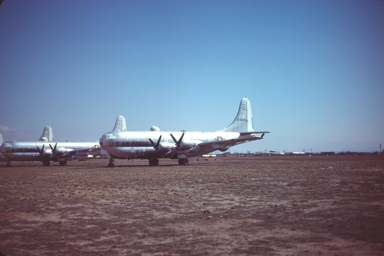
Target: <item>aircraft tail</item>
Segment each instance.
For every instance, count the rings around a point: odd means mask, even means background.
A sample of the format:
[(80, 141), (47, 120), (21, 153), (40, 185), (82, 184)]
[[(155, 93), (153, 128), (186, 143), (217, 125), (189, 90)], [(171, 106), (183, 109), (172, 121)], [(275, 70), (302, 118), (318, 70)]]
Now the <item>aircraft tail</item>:
[(240, 133), (247, 132), (254, 132), (252, 114), (250, 101), (246, 98), (244, 97), (240, 102), (239, 108), (236, 117), (232, 123), (226, 128), (221, 132), (242, 132)]
[(45, 141), (45, 142), (49, 141), (53, 141), (53, 132), (51, 127), (50, 126), (46, 126), (44, 129), (42, 134), (38, 141)]
[(113, 129), (113, 131), (127, 131), (126, 125), (126, 121), (124, 117), (120, 115), (120, 116), (117, 117), (115, 125)]
[(3, 143), (3, 137), (1, 133), (0, 136), (0, 147)]

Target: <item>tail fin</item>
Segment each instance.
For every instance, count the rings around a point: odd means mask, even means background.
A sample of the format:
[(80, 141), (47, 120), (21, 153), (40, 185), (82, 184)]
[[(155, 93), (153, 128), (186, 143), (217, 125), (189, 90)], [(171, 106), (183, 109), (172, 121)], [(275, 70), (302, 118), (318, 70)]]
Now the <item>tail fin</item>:
[(120, 116), (117, 117), (115, 125), (113, 129), (113, 131), (127, 131), (126, 125), (126, 121), (124, 117), (120, 115)]
[(51, 127), (50, 126), (46, 126), (44, 129), (42, 134), (38, 141), (45, 141), (45, 142), (49, 141), (53, 141), (53, 132)]
[(0, 147), (3, 143), (3, 137), (1, 133), (0, 136)]
[(240, 104), (237, 115), (233, 122), (226, 128), (221, 132), (254, 132), (252, 114), (250, 101), (246, 98), (244, 97), (240, 102)]

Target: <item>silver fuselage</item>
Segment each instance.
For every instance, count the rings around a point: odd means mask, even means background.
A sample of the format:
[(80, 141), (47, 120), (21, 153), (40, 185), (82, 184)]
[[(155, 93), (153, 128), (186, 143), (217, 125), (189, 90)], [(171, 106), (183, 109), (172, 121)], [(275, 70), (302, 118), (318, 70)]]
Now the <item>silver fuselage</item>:
[(67, 160), (71, 160), (72, 157), (68, 157), (57, 155), (58, 156), (53, 155), (51, 147), (55, 147), (56, 144), (57, 151), (60, 151), (64, 156), (66, 151), (67, 152), (72, 150), (76, 151), (81, 150), (85, 150), (91, 148), (99, 148), (98, 142), (56, 142), (52, 141), (48, 142), (36, 141), (38, 142), (14, 141), (8, 141), (10, 142), (5, 142), (1, 148), (1, 153), (10, 161), (43, 161), (45, 156), (52, 156), (50, 160), (59, 161), (63, 159)]
[[(113, 158), (130, 159), (138, 158), (140, 159), (163, 158), (176, 158), (178, 154), (183, 154), (187, 157), (191, 157), (209, 153), (218, 150), (224, 151), (228, 149), (229, 145), (225, 146), (221, 146), (213, 144), (209, 146), (199, 146), (200, 143), (235, 139), (239, 137), (240, 133), (236, 132), (176, 132), (154, 131), (118, 131), (116, 132), (110, 132), (103, 135), (100, 140), (100, 146), (106, 150)], [(176, 145), (170, 134), (172, 134), (177, 140), (185, 133), (180, 146), (176, 151), (175, 149)], [(148, 139), (150, 139), (156, 143), (160, 137), (161, 135), (160, 147), (157, 151)], [(238, 143), (234, 142), (232, 146)]]

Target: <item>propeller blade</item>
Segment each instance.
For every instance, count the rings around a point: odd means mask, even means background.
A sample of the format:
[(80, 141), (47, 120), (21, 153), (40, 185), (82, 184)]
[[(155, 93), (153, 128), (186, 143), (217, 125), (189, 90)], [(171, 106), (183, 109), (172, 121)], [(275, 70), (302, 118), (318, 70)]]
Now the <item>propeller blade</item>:
[(57, 153), (56, 152), (57, 142), (53, 148), (52, 147), (50, 143), (49, 145), (51, 149), (53, 154)]
[(180, 145), (185, 134), (184, 131), (179, 140), (175, 140), (177, 139), (171, 134), (170, 134), (175, 143), (177, 147), (180, 147)]
[(180, 151), (184, 154), (182, 155), (186, 155), (184, 151), (181, 147), (181, 143), (183, 138), (185, 134), (185, 132), (183, 132), (180, 138), (178, 139), (180, 140), (176, 140), (176, 138), (172, 135), (174, 134), (170, 134), (176, 145), (176, 149), (178, 150), (182, 150)]
[(172, 134), (170, 134), (175, 143), (177, 144), (177, 140), (175, 138)]
[(44, 143), (41, 150), (38, 146), (36, 146), (39, 151), (39, 154), (42, 155), (43, 155), (44, 149)]
[(184, 131), (178, 142), (179, 146), (185, 134)]
[(159, 145), (162, 137), (162, 135), (160, 135), (158, 140), (156, 144), (156, 148), (159, 149)]
[(161, 134), (159, 138), (156, 143), (156, 145), (150, 137), (149, 139), (155, 150), (159, 150), (159, 146), (162, 136)]

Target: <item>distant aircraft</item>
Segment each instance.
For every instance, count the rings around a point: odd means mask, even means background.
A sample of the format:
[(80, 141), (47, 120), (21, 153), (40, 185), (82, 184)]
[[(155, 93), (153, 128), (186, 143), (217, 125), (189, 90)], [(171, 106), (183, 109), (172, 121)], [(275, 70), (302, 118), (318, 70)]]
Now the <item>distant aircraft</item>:
[[(114, 159), (149, 159), (149, 166), (157, 166), (159, 162), (158, 158), (165, 158), (178, 159), (178, 165), (187, 165), (189, 157), (201, 156), (217, 150), (224, 151), (228, 150), (230, 147), (255, 140), (263, 139), (265, 133), (269, 131), (255, 132), (253, 126), (252, 114), (250, 102), (247, 98), (243, 98), (240, 103), (237, 115), (233, 122), (223, 130), (215, 132), (188, 132), (184, 131), (178, 132), (161, 132), (159, 128), (155, 126), (151, 127), (150, 131), (127, 131), (125, 119), (123, 116), (119, 116), (116, 121), (114, 129), (112, 131), (105, 134), (100, 138), (100, 146), (110, 154), (108, 167), (114, 167)], [(257, 137), (256, 134), (263, 134)]]
[(7, 162), (6, 167), (11, 166), (11, 161), (42, 161), (44, 166), (49, 166), (51, 161), (59, 161), (60, 165), (66, 165), (68, 160), (71, 160), (75, 158), (84, 158), (90, 154), (98, 154), (100, 151), (100, 147), (98, 142), (54, 142), (52, 129), (50, 126), (46, 126), (43, 131), (42, 135), (37, 142), (15, 141), (10, 141), (3, 143), (0, 149), (1, 153), (5, 156)]
[[(8, 161), (8, 160), (0, 151), (0, 161)], [(3, 138), (1, 133), (0, 135), (0, 147), (1, 149), (3, 142)]]

